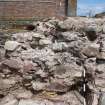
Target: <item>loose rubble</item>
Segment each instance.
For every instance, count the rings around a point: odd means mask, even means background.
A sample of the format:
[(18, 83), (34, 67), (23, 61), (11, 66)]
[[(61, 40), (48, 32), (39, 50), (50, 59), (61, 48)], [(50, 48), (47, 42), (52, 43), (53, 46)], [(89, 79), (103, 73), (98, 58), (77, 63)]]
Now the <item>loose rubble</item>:
[[(24, 32), (14, 33), (9, 36), (11, 38), (7, 38), (8, 35), (0, 33), (0, 45), (1, 43), (0, 50), (0, 105), (83, 105), (84, 99), (86, 99), (86, 105), (96, 105), (95, 102), (101, 105), (104, 105), (105, 101), (105, 95), (100, 94), (105, 90), (105, 82), (104, 84), (105, 78), (105, 38), (105, 19), (85, 18), (81, 18), (77, 17), (75, 18), (69, 18), (63, 21), (58, 20), (54, 19), (43, 22), (33, 22), (36, 28), (32, 31), (28, 32)], [(85, 75), (86, 75), (85, 79), (86, 89), (87, 89), (85, 95), (83, 93), (83, 87), (84, 81), (83, 74), (84, 70), (86, 71)], [(100, 95), (101, 95), (102, 99), (100, 99)]]
[(9, 51), (13, 51), (18, 47), (19, 47), (20, 44), (16, 41), (7, 41), (5, 44), (4, 48)]

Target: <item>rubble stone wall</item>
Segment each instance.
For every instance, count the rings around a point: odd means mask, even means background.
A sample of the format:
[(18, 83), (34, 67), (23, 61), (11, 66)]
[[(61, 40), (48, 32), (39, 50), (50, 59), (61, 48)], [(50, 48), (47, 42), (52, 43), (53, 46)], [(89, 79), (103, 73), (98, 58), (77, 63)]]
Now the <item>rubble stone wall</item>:
[[(54, 19), (43, 22), (39, 21), (31, 23), (36, 27), (33, 31), (29, 31), (12, 33), (8, 33), (0, 32), (0, 105), (84, 105), (84, 100), (86, 100), (86, 105), (105, 105), (105, 19), (99, 18), (100, 19), (90, 18), (82, 18), (77, 17), (75, 18), (69, 18), (65, 21), (61, 21)], [(83, 87), (85, 83), (86, 90), (84, 94)], [(85, 77), (82, 75), (85, 70)]]

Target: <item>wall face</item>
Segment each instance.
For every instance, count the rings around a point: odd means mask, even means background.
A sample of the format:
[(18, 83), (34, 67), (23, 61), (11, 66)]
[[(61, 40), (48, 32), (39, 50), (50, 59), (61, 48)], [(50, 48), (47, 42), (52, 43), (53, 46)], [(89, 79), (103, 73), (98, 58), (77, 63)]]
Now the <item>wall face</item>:
[(65, 0), (0, 0), (0, 19), (30, 19), (38, 17), (64, 17), (65, 15)]
[(67, 16), (76, 16), (77, 12), (76, 14), (77, 10), (77, 0), (68, 0), (68, 11)]

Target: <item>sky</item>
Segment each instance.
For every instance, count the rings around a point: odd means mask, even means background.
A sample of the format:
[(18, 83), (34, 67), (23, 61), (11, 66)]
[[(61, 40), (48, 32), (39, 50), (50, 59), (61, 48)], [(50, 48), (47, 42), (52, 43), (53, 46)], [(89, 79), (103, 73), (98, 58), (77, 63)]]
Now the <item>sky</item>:
[(78, 1), (78, 5), (77, 14), (80, 16), (88, 16), (90, 11), (91, 11), (91, 14), (94, 15), (101, 12), (105, 12), (105, 0), (76, 0)]

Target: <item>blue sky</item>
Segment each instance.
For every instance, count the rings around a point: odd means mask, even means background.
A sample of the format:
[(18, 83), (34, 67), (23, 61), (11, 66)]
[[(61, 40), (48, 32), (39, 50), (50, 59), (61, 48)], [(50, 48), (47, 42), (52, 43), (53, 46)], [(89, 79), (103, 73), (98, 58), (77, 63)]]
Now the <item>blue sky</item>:
[(97, 12), (98, 13), (105, 11), (105, 0), (77, 0), (78, 2), (78, 12), (77, 10), (78, 15), (88, 15), (90, 11), (91, 11), (94, 16)]

